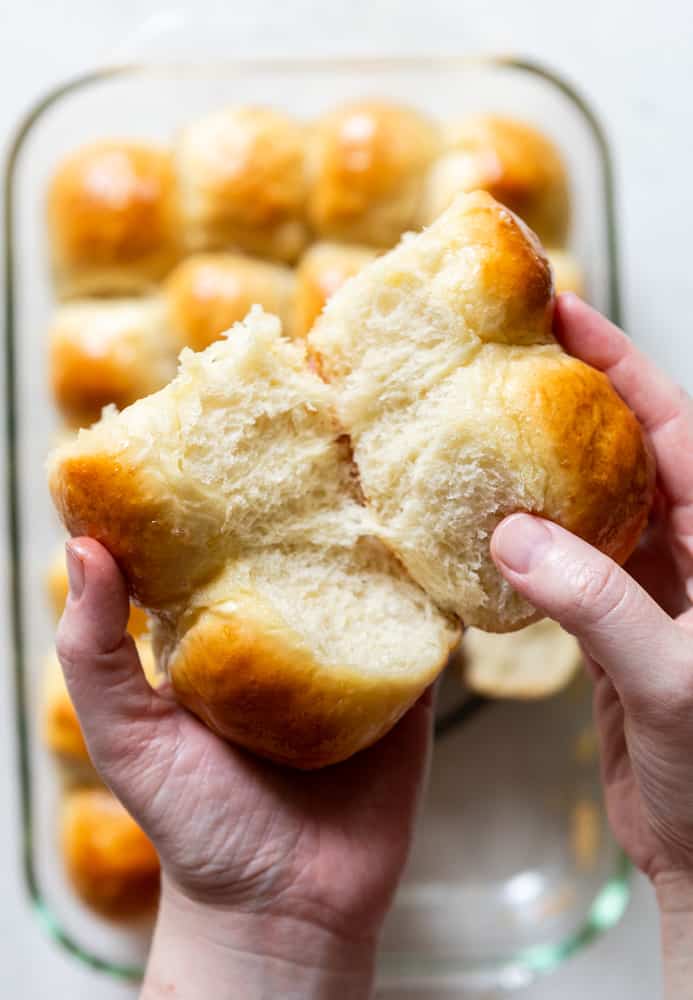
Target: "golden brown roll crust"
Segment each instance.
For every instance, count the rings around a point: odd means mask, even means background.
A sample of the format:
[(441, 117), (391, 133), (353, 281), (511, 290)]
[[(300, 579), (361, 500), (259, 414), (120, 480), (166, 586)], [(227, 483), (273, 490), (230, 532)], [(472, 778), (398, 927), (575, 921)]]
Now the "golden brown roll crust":
[(440, 150), (440, 137), (438, 127), (423, 115), (413, 109), (383, 101), (365, 100), (345, 105), (330, 112), (317, 121), (311, 133), (310, 161), (311, 179), (309, 218), (312, 225), (322, 237), (363, 243), (380, 248), (393, 246), (403, 232), (416, 224), (425, 172)]
[[(399, 682), (389, 677), (368, 677), (356, 669), (332, 664), (328, 673), (307, 647), (304, 640), (266, 602), (260, 593), (233, 593), (228, 600), (233, 609), (213, 607), (199, 616), (181, 639), (169, 667), (172, 684), (180, 701), (222, 736), (275, 761), (304, 769), (318, 768), (345, 759), (382, 737), (412, 705), (421, 692), (421, 678), (402, 677)], [(447, 659), (447, 647), (443, 659), (429, 670), (428, 680), (432, 683)]]
[[(160, 483), (136, 465), (107, 454), (84, 454), (66, 455), (50, 481), (53, 500), (67, 530), (73, 537), (84, 536), (95, 538), (115, 555), (122, 568), (126, 566), (131, 595), (146, 607), (159, 607), (187, 593), (219, 563), (210, 537), (203, 540), (202, 545), (209, 543), (209, 563), (204, 563), (199, 540), (186, 525), (183, 519), (159, 493)], [(173, 544), (165, 545), (167, 536)]]
[(570, 222), (570, 196), (567, 169), (557, 148), (545, 135), (526, 123), (498, 115), (472, 115), (457, 123), (451, 123), (446, 130), (446, 151), (431, 169), (426, 185), (422, 222), (428, 224), (446, 209), (457, 193), (484, 190), (521, 217), (537, 234), (545, 244), (560, 247), (567, 238)]
[[(530, 450), (533, 442), (551, 474), (547, 480), (543, 507), (535, 512), (560, 523), (619, 562), (624, 562), (631, 553), (646, 524), (653, 491), (653, 464), (636, 417), (617, 396), (606, 376), (576, 359), (559, 356), (534, 367), (527, 375), (520, 399), (505, 397), (518, 414), (532, 410), (536, 419), (529, 434)], [(540, 436), (545, 440), (540, 452)], [(518, 380), (523, 377), (518, 365)]]
[(654, 466), (638, 422), (603, 375), (564, 353), (550, 332), (553, 298), (550, 268), (535, 237), (515, 216), (484, 192), (460, 196), (432, 226), (374, 262), (333, 296), (307, 339), (321, 371), (337, 388), (339, 417), (351, 436), (362, 491), (387, 540), (414, 579), (444, 608), (460, 616), (465, 623), (493, 631), (511, 631), (531, 622), (536, 612), (502, 580), (489, 555), (490, 537), (501, 518), (519, 509), (549, 517), (622, 562), (632, 550), (646, 522), (654, 486)]
[(204, 349), (237, 322), (242, 321), (254, 304), (259, 304), (267, 311), (279, 317), (285, 330), (292, 332), (293, 294), (295, 282), (293, 272), (287, 267), (263, 262), (237, 254), (200, 254), (191, 256), (177, 267), (167, 281), (165, 293), (168, 310), (168, 319), (181, 344), (197, 351)]
[(238, 106), (214, 112), (183, 129), (176, 144), (175, 156), (180, 186), (186, 245), (189, 251), (237, 249), (287, 262), (296, 260), (309, 236), (304, 218), (307, 192), (304, 127), (285, 114), (267, 108)]
[(151, 842), (125, 809), (108, 789), (95, 787), (74, 790), (67, 794), (63, 803), (61, 822), (61, 844), (67, 872), (77, 893), (86, 904), (102, 915), (114, 919), (142, 916), (153, 910), (159, 895), (160, 870), (158, 856)]
[(293, 333), (298, 337), (304, 337), (312, 327), (328, 299), (351, 277), (357, 273), (375, 257), (375, 251), (369, 248), (326, 242), (320, 242), (311, 246), (302, 257), (296, 272), (295, 309)]
[(49, 368), (53, 397), (58, 408), (71, 426), (87, 426), (98, 419), (104, 406), (114, 404), (119, 410), (165, 385), (175, 375), (178, 344), (167, 324), (165, 306), (157, 297), (140, 299), (86, 300), (62, 305), (57, 309), (49, 331)]
[(61, 297), (141, 292), (159, 281), (173, 265), (179, 253), (179, 225), (176, 183), (170, 156), (167, 151), (148, 144), (116, 140), (96, 142), (78, 149), (59, 165), (49, 187), (47, 209), (48, 225), (56, 288)]

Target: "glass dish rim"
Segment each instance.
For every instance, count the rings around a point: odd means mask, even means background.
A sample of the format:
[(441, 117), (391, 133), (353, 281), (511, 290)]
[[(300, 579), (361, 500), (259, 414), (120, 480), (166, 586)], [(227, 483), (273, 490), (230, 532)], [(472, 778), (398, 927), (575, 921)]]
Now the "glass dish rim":
[[(5, 314), (4, 344), (5, 360), (5, 427), (9, 561), (8, 583), (16, 753), (19, 764), (22, 869), (27, 893), (40, 921), (51, 937), (87, 966), (121, 980), (140, 980), (143, 967), (109, 962), (85, 949), (64, 930), (43, 896), (35, 871), (32, 848), (33, 808), (31, 799), (32, 775), (27, 707), (29, 702), (22, 626), (23, 614), (16, 388), (15, 221), (14, 196), (19, 158), (32, 129), (51, 108), (70, 95), (97, 84), (124, 76), (238, 74), (251, 70), (273, 69), (291, 73), (311, 69), (326, 73), (342, 68), (420, 69), (477, 65), (515, 70), (542, 79), (564, 95), (581, 114), (590, 129), (599, 155), (608, 263), (607, 312), (612, 321), (621, 325), (621, 305), (613, 164), (608, 140), (596, 113), (575, 87), (552, 69), (532, 59), (495, 53), (473, 53), (456, 55), (396, 56), (343, 55), (335, 56), (263, 56), (213, 60), (202, 66), (193, 60), (135, 60), (98, 67), (70, 77), (47, 90), (32, 103), (20, 119), (9, 144), (3, 174)], [(572, 935), (554, 945), (520, 951), (516, 955), (479, 964), (437, 960), (391, 953), (382, 965), (386, 975), (396, 967), (406, 975), (434, 977), (438, 975), (466, 976), (515, 969), (533, 976), (556, 968), (569, 956), (617, 923), (627, 906), (632, 866), (624, 852), (619, 851), (614, 871), (593, 902), (588, 918)], [(486, 698), (475, 696), (461, 707), (445, 716), (435, 734), (439, 738), (488, 703)]]

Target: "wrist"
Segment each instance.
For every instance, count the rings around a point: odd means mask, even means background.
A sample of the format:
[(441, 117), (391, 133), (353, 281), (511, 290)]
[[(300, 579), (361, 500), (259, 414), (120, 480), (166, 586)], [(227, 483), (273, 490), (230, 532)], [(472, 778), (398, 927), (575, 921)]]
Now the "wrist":
[(363, 1000), (371, 996), (377, 942), (371, 939), (352, 941), (337, 936), (330, 931), (298, 919), (261, 912), (239, 912), (189, 899), (164, 879), (157, 922), (141, 997), (145, 1000), (183, 996), (188, 1000), (213, 996), (219, 1000), (242, 997), (252, 1000), (281, 996), (285, 1000), (327, 1000), (336, 996), (349, 1000)]
[(653, 879), (660, 915), (663, 976), (665, 988), (664, 995), (667, 1000), (693, 1000), (693, 873), (672, 872), (659, 874)]

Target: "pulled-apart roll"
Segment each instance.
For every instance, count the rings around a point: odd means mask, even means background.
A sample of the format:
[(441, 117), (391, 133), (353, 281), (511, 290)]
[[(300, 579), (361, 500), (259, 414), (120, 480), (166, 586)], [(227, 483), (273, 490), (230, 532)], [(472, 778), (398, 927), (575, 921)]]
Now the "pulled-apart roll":
[(274, 760), (309, 769), (338, 761), (377, 740), (399, 719), (440, 671), (459, 636), (459, 627), (437, 608), (375, 536), (377, 526), (360, 500), (348, 446), (334, 415), (334, 392), (307, 367), (303, 346), (281, 337), (279, 321), (256, 308), (229, 336), (200, 353), (182, 352), (179, 374), (167, 388), (102, 421), (53, 454), (49, 479), (55, 503), (70, 533), (97, 538), (115, 555), (135, 597), (155, 614), (155, 645), (179, 699), (222, 735)]
[(436, 224), (365, 267), (332, 296), (307, 339), (322, 382), (306, 363), (303, 345), (281, 337), (279, 321), (256, 310), (226, 338), (199, 354), (183, 351), (178, 375), (167, 388), (102, 421), (54, 453), (49, 470), (53, 499), (70, 533), (96, 537), (115, 555), (137, 600), (156, 614), (155, 644), (180, 700), (219, 733), (271, 759), (313, 768), (343, 759), (383, 735), (437, 675), (459, 633), (450, 615), (491, 630), (508, 631), (530, 623), (537, 614), (500, 576), (489, 554), (490, 535), (502, 517), (522, 509), (556, 520), (619, 560), (628, 557), (646, 521), (653, 490), (653, 467), (639, 424), (603, 375), (564, 353), (551, 334), (553, 291), (549, 265), (534, 236), (515, 216), (484, 193), (459, 197)]
[(350, 436), (361, 488), (382, 539), (392, 548), (412, 576), (441, 607), (488, 631), (510, 631), (532, 622), (536, 611), (503, 580), (489, 554), (491, 535), (502, 517), (520, 509), (553, 519), (621, 562), (631, 553), (646, 522), (653, 492), (653, 467), (638, 420), (613, 389), (605, 376), (564, 352), (551, 333), (553, 293), (550, 267), (535, 237), (518, 218), (484, 192), (460, 196), (433, 225), (370, 264), (331, 298), (307, 339), (318, 366), (337, 391), (339, 421)]

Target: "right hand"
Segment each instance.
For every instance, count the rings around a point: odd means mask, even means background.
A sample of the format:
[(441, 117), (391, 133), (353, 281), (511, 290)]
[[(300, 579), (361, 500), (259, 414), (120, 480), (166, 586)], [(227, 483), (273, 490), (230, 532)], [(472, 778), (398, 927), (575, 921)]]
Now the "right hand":
[(661, 891), (666, 886), (682, 887), (693, 913), (693, 593), (693, 406), (685, 393), (655, 368), (622, 332), (572, 294), (558, 298), (555, 329), (567, 351), (606, 373), (617, 391), (638, 416), (654, 450), (658, 473), (658, 491), (650, 525), (638, 549), (624, 569), (577, 537), (550, 522), (524, 514), (510, 515), (495, 532), (492, 551), (500, 570), (515, 589), (580, 640), (595, 686), (595, 714), (599, 734), (607, 810), (616, 838), (637, 865)]

